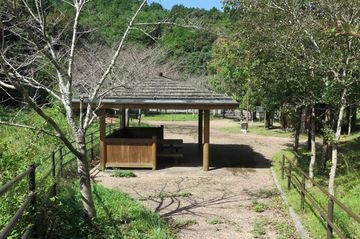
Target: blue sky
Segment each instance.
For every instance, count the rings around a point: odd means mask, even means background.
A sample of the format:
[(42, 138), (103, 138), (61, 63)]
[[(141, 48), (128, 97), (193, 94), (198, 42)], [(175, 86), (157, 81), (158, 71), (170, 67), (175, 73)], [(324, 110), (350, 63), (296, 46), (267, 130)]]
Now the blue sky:
[(221, 10), (222, 7), (221, 0), (149, 0), (149, 3), (156, 2), (161, 4), (164, 8), (169, 9), (174, 5), (179, 4), (181, 4), (187, 7), (195, 7), (207, 9), (207, 10), (212, 8), (215, 7)]

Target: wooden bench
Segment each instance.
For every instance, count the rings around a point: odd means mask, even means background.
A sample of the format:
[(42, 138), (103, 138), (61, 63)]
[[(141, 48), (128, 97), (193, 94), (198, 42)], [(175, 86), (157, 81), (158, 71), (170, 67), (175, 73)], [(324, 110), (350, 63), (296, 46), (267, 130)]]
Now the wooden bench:
[(178, 159), (181, 158), (183, 158), (183, 154), (178, 152), (180, 151), (179, 150), (183, 148), (183, 140), (181, 139), (161, 139), (163, 140), (158, 140), (157, 144), (159, 149), (157, 155), (157, 157), (162, 158), (173, 158), (177, 161), (175, 162), (178, 163)]

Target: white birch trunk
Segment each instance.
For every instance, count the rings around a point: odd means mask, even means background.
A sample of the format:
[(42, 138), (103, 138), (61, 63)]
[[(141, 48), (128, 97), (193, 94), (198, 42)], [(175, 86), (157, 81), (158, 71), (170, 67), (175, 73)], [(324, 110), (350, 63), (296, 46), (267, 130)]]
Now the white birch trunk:
[(86, 152), (86, 148), (85, 133), (84, 131), (79, 131), (78, 133), (76, 143), (77, 141), (77, 146), (78, 150), (82, 156), (77, 158), (77, 160), (78, 170), (77, 168), (80, 185), (80, 191), (81, 199), (84, 209), (84, 213), (87, 218), (90, 219), (94, 218), (96, 215), (95, 205), (94, 204), (92, 194), (90, 177), (89, 168), (89, 164)]
[(315, 110), (315, 106), (313, 106), (311, 112), (311, 150), (311, 157), (309, 167), (309, 176), (312, 180), (314, 177), (314, 168), (316, 160), (316, 137), (315, 139), (316, 134), (315, 123), (316, 119)]
[(337, 123), (335, 137), (334, 142), (332, 146), (332, 164), (329, 176), (329, 183), (328, 188), (329, 192), (331, 195), (335, 195), (335, 179), (337, 166), (338, 156), (338, 143), (340, 139), (341, 133), (342, 120), (343, 120), (344, 113), (346, 106), (346, 90), (344, 90), (342, 95), (341, 102)]

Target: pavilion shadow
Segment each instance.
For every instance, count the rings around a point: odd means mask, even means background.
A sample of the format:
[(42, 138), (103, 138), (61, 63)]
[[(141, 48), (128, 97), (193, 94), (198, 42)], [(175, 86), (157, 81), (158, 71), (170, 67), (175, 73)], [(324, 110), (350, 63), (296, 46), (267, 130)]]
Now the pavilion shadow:
[[(247, 145), (233, 144), (210, 144), (210, 170), (213, 170), (221, 168), (245, 168), (249, 169), (254, 168), (271, 168), (271, 161), (255, 151)], [(198, 150), (198, 144), (184, 144), (184, 148), (182, 150), (184, 157), (181, 159), (179, 159), (177, 164), (174, 164), (174, 160), (168, 159), (164, 159), (158, 160), (158, 168), (161, 169), (175, 166), (176, 167), (202, 167), (202, 158)]]

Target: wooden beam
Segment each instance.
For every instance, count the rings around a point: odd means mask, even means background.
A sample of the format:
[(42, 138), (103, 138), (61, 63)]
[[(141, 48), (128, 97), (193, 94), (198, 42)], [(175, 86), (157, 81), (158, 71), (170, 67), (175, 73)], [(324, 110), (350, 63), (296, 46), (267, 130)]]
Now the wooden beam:
[(121, 110), (121, 116), (120, 125), (121, 123), (120, 127), (121, 129), (125, 128), (126, 122), (126, 109), (124, 108), (122, 109)]
[(99, 122), (100, 124), (100, 141), (99, 145), (100, 149), (100, 165), (99, 169), (102, 170), (106, 169), (105, 168), (106, 160), (106, 144), (105, 140), (106, 134), (106, 117), (105, 110), (102, 110), (100, 114)]
[(198, 150), (200, 154), (202, 152), (203, 134), (203, 110), (199, 110), (198, 113)]
[(156, 136), (153, 136), (152, 139), (153, 139), (152, 148), (152, 170), (156, 170), (157, 168), (157, 150), (156, 152), (157, 148), (157, 140)]
[(203, 154), (203, 169), (204, 171), (208, 171), (209, 169), (209, 152), (210, 134), (210, 112), (209, 110), (205, 110), (204, 113), (204, 135)]

